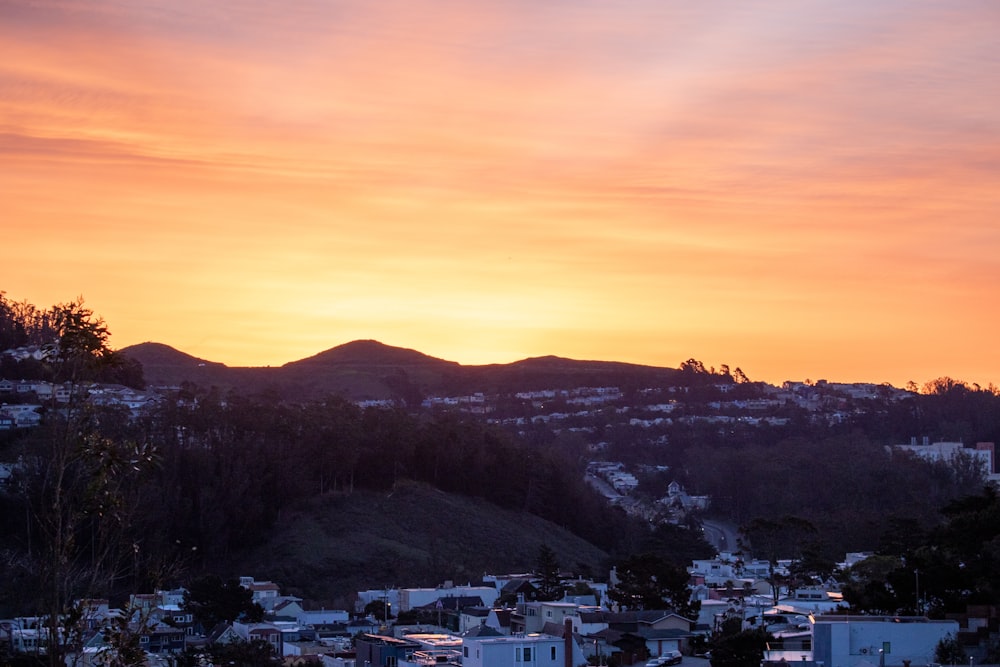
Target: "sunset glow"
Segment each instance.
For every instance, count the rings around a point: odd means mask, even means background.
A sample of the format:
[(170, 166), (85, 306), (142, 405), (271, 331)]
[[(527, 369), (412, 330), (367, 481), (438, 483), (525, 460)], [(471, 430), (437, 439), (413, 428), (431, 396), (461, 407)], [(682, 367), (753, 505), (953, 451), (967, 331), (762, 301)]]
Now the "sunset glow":
[(0, 0), (0, 221), (4, 234), (0, 287), (10, 299), (46, 307), (80, 297), (108, 322), (114, 348), (151, 340), (230, 366), (280, 365), (356, 339), (375, 339), (465, 364), (500, 363), (546, 354), (674, 366), (689, 358), (741, 367), (752, 380), (818, 379), (919, 384), (943, 375), (983, 385), (1000, 381), (1000, 5), (990, 0), (847, 0), (528, 2), (517, 0), (220, 0), (216, 2), (129, 0)]

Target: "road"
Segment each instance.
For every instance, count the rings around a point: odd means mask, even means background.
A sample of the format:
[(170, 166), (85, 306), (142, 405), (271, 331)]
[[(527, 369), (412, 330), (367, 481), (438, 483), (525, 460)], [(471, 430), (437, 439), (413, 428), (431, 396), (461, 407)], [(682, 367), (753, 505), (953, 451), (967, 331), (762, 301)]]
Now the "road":
[(734, 551), (738, 549), (738, 531), (735, 525), (717, 520), (703, 520), (702, 524), (706, 541), (716, 548), (717, 552)]
[(586, 482), (592, 485), (610, 501), (621, 497), (620, 493), (604, 480), (594, 475), (588, 473), (585, 477)]

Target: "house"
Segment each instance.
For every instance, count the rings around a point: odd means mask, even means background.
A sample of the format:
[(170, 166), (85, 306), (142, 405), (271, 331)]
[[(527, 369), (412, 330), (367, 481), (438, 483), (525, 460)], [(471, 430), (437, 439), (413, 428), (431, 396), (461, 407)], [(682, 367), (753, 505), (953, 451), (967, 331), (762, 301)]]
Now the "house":
[(460, 597), (448, 597), (442, 598), (417, 608), (426, 615), (437, 615), (437, 625), (460, 631), (464, 629), (462, 625), (462, 614), (464, 609), (469, 608), (483, 609), (483, 602), (479, 597), (464, 596)]
[(128, 609), (134, 612), (136, 611), (147, 614), (159, 604), (159, 597), (154, 593), (142, 593), (140, 594), (131, 594), (129, 600)]
[(571, 622), (566, 621), (562, 637), (538, 634), (495, 637), (464, 637), (462, 643), (462, 667), (578, 667), (588, 664), (581, 648), (573, 638)]
[(479, 598), (478, 604), (492, 605), (500, 595), (493, 586), (454, 586), (449, 581), (442, 586), (435, 588), (412, 588), (400, 589), (398, 611), (403, 612), (433, 604), (440, 600), (444, 605), (445, 598)]
[(270, 615), (274, 618), (278, 618), (292, 620), (297, 620), (301, 615), (305, 613), (300, 603), (302, 601), (297, 598), (286, 598), (275, 601), (270, 611)]
[(210, 645), (217, 644), (231, 644), (236, 642), (243, 641), (240, 635), (236, 632), (231, 623), (225, 622), (220, 622), (209, 632), (206, 638), (206, 644)]
[(280, 628), (272, 623), (248, 623), (234, 622), (232, 627), (236, 634), (244, 641), (250, 642), (261, 641), (265, 642), (271, 645), (275, 655), (283, 655), (282, 636), (282, 632)]
[(273, 607), (280, 595), (280, 591), (279, 587), (276, 583), (268, 581), (257, 581), (252, 577), (240, 577), (239, 584), (252, 592), (252, 601), (258, 604), (266, 611), (270, 611)]
[(44, 648), (47, 638), (46, 629), (36, 622), (32, 622), (28, 619), (20, 618), (16, 619), (0, 621), (0, 640), (8, 644), (13, 653), (36, 653)]
[(14, 428), (31, 428), (37, 426), (41, 423), (41, 415), (39, 411), (42, 406), (37, 404), (3, 404), (0, 408), (0, 415), (11, 420)]
[(461, 650), (463, 639), (452, 634), (446, 634), (430, 632), (418, 632), (401, 635), (405, 640), (417, 643), (419, 646), (407, 660), (420, 665), (432, 665), (438, 662), (449, 662), (453, 664), (460, 663)]
[(186, 610), (182, 609), (180, 605), (174, 604), (161, 604), (150, 611), (149, 616), (153, 620), (161, 621), (181, 630), (186, 635), (190, 636), (194, 634), (195, 628), (195, 621), (192, 613)]
[(502, 602), (507, 601), (508, 603), (517, 600), (532, 600), (536, 599), (538, 590), (529, 577), (517, 577), (507, 581), (499, 588), (499, 598)]
[(562, 623), (567, 616), (575, 616), (580, 608), (575, 604), (559, 602), (522, 601), (517, 604), (516, 610), (511, 617), (511, 634), (540, 633), (546, 623)]
[[(595, 649), (603, 648), (605, 654), (621, 651), (639, 654), (645, 650), (646, 655), (657, 657), (671, 650), (686, 651), (696, 634), (694, 630), (696, 623), (675, 613), (658, 610), (631, 611), (626, 612), (582, 611), (568, 620), (574, 624), (574, 628), (587, 642), (594, 643)], [(646, 657), (637, 655), (637, 659)]]
[(185, 647), (185, 633), (184, 629), (171, 626), (162, 622), (155, 622), (150, 625), (145, 625), (140, 629), (139, 644), (146, 652), (157, 654), (184, 652)]
[(459, 621), (458, 630), (462, 633), (474, 629), (487, 626), (487, 621), (492, 610), (483, 606), (471, 606), (462, 609), (459, 615)]
[(297, 615), (297, 620), (301, 625), (314, 627), (325, 626), (329, 626), (346, 623), (350, 620), (350, 616), (346, 610), (322, 609), (320, 610), (302, 611)]
[(355, 639), (356, 658), (357, 664), (366, 665), (370, 667), (397, 667), (398, 663), (407, 659), (408, 655), (421, 648), (419, 643), (406, 639), (399, 639), (385, 635), (369, 634), (362, 634)]

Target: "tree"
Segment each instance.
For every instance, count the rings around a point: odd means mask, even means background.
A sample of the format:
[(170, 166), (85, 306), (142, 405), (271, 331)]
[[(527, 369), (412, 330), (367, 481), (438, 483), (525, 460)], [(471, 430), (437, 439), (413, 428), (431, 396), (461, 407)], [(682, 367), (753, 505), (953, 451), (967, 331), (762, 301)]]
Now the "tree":
[(993, 604), (1000, 595), (1000, 496), (993, 486), (985, 486), (980, 494), (968, 496), (948, 504), (942, 510), (946, 522), (930, 532), (928, 543), (911, 554), (912, 566), (920, 568), (924, 585), (921, 593), (931, 602), (931, 611), (939, 613), (963, 611), (967, 604)]
[(859, 612), (882, 615), (895, 614), (900, 610), (900, 601), (895, 590), (890, 582), (904, 566), (900, 556), (873, 555), (851, 566), (845, 573), (846, 580), (843, 585), (844, 600), (849, 603), (851, 609)]
[(772, 520), (764, 518), (756, 518), (740, 529), (746, 546), (750, 547), (755, 556), (766, 558), (769, 563), (769, 575), (767, 579), (771, 586), (774, 604), (778, 605), (780, 582), (775, 569), (775, 563), (778, 558), (799, 558), (802, 554), (804, 537), (816, 534), (815, 526), (808, 520), (793, 516), (786, 516), (779, 520)]
[(762, 628), (757, 628), (752, 630), (745, 630), (730, 634), (723, 634), (713, 639), (711, 650), (711, 667), (759, 667), (769, 641), (773, 641), (773, 636)]
[(191, 612), (195, 620), (208, 632), (222, 621), (231, 622), (242, 620), (253, 622), (260, 621), (263, 617), (263, 608), (252, 599), (252, 592), (238, 583), (235, 579), (224, 582), (217, 575), (206, 575), (193, 581), (185, 592), (182, 607), (186, 611)]
[[(146, 626), (148, 619), (137, 609), (126, 607), (123, 614), (112, 619), (103, 629), (102, 633), (105, 644), (97, 653), (97, 663), (109, 667), (145, 667), (147, 658), (145, 650), (141, 647), (140, 638), (140, 633)], [(137, 622), (132, 621), (134, 617), (138, 618)]]
[(656, 555), (646, 553), (628, 557), (617, 564), (615, 569), (619, 582), (608, 591), (608, 597), (626, 609), (661, 609), (667, 606), (685, 618), (696, 618), (700, 607), (700, 602), (691, 600), (691, 594), (688, 584), (689, 576), (684, 567), (675, 565)]
[(366, 604), (363, 611), (365, 616), (370, 616), (379, 621), (385, 621), (392, 617), (391, 604), (384, 600), (373, 600)]
[(61, 627), (62, 618), (71, 611), (70, 601), (77, 597), (107, 596), (128, 574), (138, 544), (127, 537), (142, 475), (155, 461), (155, 449), (148, 445), (106, 436), (100, 414), (85, 402), (81, 382), (92, 377), (99, 369), (117, 361), (107, 344), (109, 333), (105, 323), (84, 306), (82, 299), (52, 308), (51, 314), (55, 335), (47, 362), (53, 378), (69, 386), (67, 403), (47, 412), (43, 426), (25, 444), (25, 489), (31, 539), (29, 550), (36, 547), (40, 555), (38, 566), (39, 592), (50, 637), (67, 637), (61, 646), (51, 646), (48, 655), (51, 666), (62, 663), (62, 650), (81, 636), (73, 627)]
[(935, 647), (934, 658), (937, 663), (944, 665), (955, 665), (962, 664), (967, 661), (967, 657), (964, 648), (957, 638), (949, 634), (949, 635), (941, 639)]
[(565, 588), (559, 570), (559, 565), (554, 551), (546, 544), (542, 544), (539, 549), (535, 567), (538, 578), (537, 585), (537, 599), (541, 601), (552, 601), (561, 599), (564, 594)]
[(276, 656), (273, 645), (266, 640), (259, 639), (251, 641), (239, 641), (231, 643), (213, 644), (209, 650), (212, 659), (211, 664), (218, 665), (228, 665), (234, 667), (276, 667), (282, 664), (280, 657)]

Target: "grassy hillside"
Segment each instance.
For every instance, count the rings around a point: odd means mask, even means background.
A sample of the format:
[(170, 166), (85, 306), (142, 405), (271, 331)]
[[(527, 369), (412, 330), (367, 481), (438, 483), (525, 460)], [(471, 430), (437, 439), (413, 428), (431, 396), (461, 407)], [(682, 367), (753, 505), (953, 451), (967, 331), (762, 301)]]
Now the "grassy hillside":
[(486, 573), (526, 572), (533, 569), (541, 544), (548, 544), (556, 553), (563, 570), (588, 571), (600, 577), (605, 571), (607, 554), (553, 524), (533, 516), (504, 510), (480, 500), (451, 495), (417, 483), (404, 483), (388, 494), (358, 493), (347, 496), (328, 496), (316, 499), (294, 511), (283, 513), (270, 542), (239, 559), (239, 572), (280, 583), (284, 592), (322, 603), (345, 605), (354, 591), (387, 586), (410, 587), (438, 585), (449, 579), (458, 584), (474, 581)]

